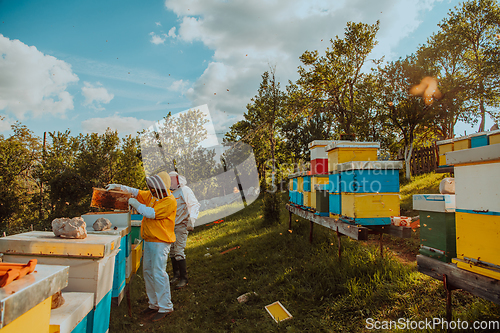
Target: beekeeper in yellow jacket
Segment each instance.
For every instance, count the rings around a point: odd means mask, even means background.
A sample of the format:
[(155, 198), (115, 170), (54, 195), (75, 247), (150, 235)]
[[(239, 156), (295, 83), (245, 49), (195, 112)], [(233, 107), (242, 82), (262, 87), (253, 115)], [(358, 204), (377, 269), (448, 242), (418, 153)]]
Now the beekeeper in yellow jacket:
[(140, 313), (146, 316), (150, 316), (154, 322), (160, 320), (173, 311), (173, 306), (171, 299), (169, 277), (166, 271), (167, 261), (172, 244), (176, 241), (174, 229), (177, 206), (176, 200), (170, 189), (170, 177), (167, 172), (160, 172), (159, 174), (145, 178), (149, 191), (144, 191), (118, 184), (108, 184), (107, 190), (115, 189), (130, 192), (133, 197), (129, 199), (129, 205), (135, 208), (143, 217), (141, 225), (141, 235), (144, 240), (143, 272), (147, 295), (149, 299), (149, 306)]
[(193, 192), (187, 185), (186, 177), (180, 175), (176, 172), (170, 172), (171, 184), (170, 188), (173, 192), (173, 194), (177, 201), (177, 211), (175, 221), (175, 232), (176, 240), (171, 249), (170, 255), (174, 273), (172, 283), (175, 284), (175, 289), (179, 289), (184, 287), (188, 284), (186, 262), (185, 248), (189, 231), (193, 230), (199, 211), (200, 205)]

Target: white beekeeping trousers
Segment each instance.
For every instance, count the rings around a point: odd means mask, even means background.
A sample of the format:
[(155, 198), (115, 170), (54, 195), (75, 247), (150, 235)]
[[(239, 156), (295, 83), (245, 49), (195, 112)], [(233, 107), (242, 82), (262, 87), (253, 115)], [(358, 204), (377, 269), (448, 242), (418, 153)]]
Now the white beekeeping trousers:
[(156, 309), (161, 313), (168, 312), (173, 310), (173, 304), (171, 300), (169, 277), (166, 271), (167, 261), (169, 254), (171, 243), (157, 242), (150, 242), (144, 241), (143, 273), (145, 281), (146, 291), (149, 301), (149, 308)]

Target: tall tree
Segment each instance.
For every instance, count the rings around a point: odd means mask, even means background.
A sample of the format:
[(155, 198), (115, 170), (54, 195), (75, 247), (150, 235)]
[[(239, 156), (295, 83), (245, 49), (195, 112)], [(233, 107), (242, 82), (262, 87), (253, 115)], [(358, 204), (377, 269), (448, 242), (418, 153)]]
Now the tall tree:
[(415, 140), (415, 131), (421, 126), (425, 126), (434, 120), (435, 115), (432, 111), (432, 104), (428, 103), (426, 104), (422, 98), (414, 96), (410, 94), (410, 88), (419, 84), (421, 80), (427, 74), (422, 69), (416, 66), (416, 60), (414, 56), (410, 56), (405, 59), (401, 59), (391, 63), (380, 69), (381, 76), (384, 87), (381, 107), (385, 109), (390, 120), (401, 136), (403, 141), (406, 172), (406, 178), (410, 180), (411, 176), (410, 162)]
[(500, 68), (499, 64), (500, 42), (499, 38), (500, 32), (500, 8), (496, 0), (474, 0), (463, 2), (459, 8), (455, 7), (455, 11), (450, 11), (447, 17), (439, 25), (443, 34), (457, 37), (463, 41), (463, 51), (462, 55), (467, 76), (467, 84), (469, 91), (468, 97), (475, 102), (480, 120), (478, 131), (485, 131), (485, 119), (487, 113), (494, 117), (497, 116), (493, 110), (499, 106), (500, 96)]
[(305, 67), (300, 66), (298, 71), (300, 75), (297, 84), (303, 90), (309, 106), (313, 106), (313, 110), (318, 108), (320, 112), (333, 114), (338, 125), (337, 131), (352, 135), (358, 118), (362, 118), (363, 109), (356, 107), (361, 98), (358, 88), (358, 83), (363, 80), (364, 74), (362, 70), (367, 61), (369, 55), (377, 43), (375, 37), (379, 27), (379, 21), (372, 25), (361, 23), (348, 22), (343, 39), (336, 36), (335, 40), (331, 40), (331, 48), (327, 49), (324, 56), (319, 56), (318, 51), (305, 51), (300, 58)]

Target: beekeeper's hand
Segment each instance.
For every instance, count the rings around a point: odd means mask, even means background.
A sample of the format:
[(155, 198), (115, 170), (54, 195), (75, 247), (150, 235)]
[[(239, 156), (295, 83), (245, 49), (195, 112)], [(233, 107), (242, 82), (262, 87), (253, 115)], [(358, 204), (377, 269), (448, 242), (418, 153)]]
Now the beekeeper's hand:
[(196, 219), (191, 217), (190, 216), (189, 221), (187, 228), (187, 231), (193, 231), (194, 229), (195, 224), (196, 220)]
[(138, 208), (141, 204), (137, 199), (133, 198), (129, 198), (128, 203), (131, 206), (135, 209), (138, 210)]
[(107, 191), (112, 190), (121, 190), (121, 185), (119, 184), (108, 184), (105, 188)]

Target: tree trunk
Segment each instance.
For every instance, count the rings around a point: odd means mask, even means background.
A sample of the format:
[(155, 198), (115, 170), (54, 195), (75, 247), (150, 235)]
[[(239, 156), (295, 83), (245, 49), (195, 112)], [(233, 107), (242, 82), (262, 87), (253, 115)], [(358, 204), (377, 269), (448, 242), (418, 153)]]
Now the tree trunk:
[(405, 146), (405, 157), (404, 155), (405, 161), (406, 171), (405, 176), (406, 174), (406, 179), (409, 180), (411, 179), (411, 159), (413, 147), (413, 143), (412, 141), (409, 145)]

